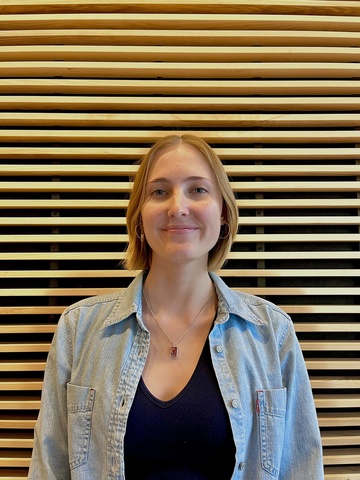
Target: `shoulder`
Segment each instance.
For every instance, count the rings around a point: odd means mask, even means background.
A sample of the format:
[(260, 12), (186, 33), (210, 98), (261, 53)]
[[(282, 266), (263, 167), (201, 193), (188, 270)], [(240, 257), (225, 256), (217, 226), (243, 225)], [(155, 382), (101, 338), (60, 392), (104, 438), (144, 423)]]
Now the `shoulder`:
[(238, 300), (238, 304), (241, 311), (246, 311), (257, 317), (261, 321), (270, 319), (275, 317), (280, 320), (286, 323), (290, 321), (291, 322), (290, 316), (283, 310), (275, 304), (263, 298), (247, 293), (240, 291), (235, 290), (233, 292), (236, 296)]
[(122, 290), (118, 290), (114, 292), (95, 296), (86, 298), (79, 301), (67, 307), (64, 311), (63, 315), (70, 315), (75, 314), (79, 312), (94, 309), (105, 308), (110, 307), (117, 303), (125, 295), (126, 289)]
[(125, 294), (126, 290), (119, 290), (112, 293), (100, 295), (83, 299), (71, 305), (65, 309), (59, 321), (57, 330), (61, 330), (63, 328), (67, 331), (69, 335), (85, 334), (88, 336), (92, 333), (99, 332), (103, 325), (116, 309), (121, 299)]
[(119, 322), (124, 319), (129, 317), (133, 313), (138, 311), (141, 299), (142, 275), (138, 275), (127, 288), (105, 294), (92, 297), (86, 298), (69, 306), (63, 313), (64, 320), (71, 323), (87, 322), (96, 323), (101, 328), (110, 324)]
[(213, 281), (218, 292), (219, 304), (225, 314), (226, 310), (230, 314), (235, 315), (246, 321), (259, 325), (265, 325), (274, 322), (279, 322), (285, 324), (292, 323), (289, 315), (276, 305), (269, 301), (260, 297), (235, 289), (228, 287), (224, 281), (215, 274), (211, 274)]

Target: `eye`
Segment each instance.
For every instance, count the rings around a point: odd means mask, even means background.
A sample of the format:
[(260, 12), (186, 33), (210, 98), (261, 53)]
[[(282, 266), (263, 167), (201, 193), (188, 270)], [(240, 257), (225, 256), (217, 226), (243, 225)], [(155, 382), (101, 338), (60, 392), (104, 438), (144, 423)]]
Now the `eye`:
[(160, 188), (158, 188), (154, 190), (151, 192), (152, 197), (153, 196), (162, 196), (166, 195), (166, 191)]
[(207, 193), (207, 189), (203, 187), (197, 187), (193, 189), (193, 192), (198, 194), (202, 194)]

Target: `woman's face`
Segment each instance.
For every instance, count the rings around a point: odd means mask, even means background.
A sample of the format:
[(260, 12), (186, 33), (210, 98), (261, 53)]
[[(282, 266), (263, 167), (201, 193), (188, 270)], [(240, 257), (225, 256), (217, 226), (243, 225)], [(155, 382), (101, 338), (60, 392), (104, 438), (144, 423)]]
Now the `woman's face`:
[(159, 262), (176, 263), (197, 262), (206, 268), (207, 264), (208, 253), (218, 241), (221, 226), (223, 222), (222, 213), (223, 200), (214, 174), (204, 158), (194, 147), (184, 144), (180, 144), (163, 151), (155, 161), (149, 173), (148, 181), (145, 187), (146, 191), (146, 199), (141, 211), (144, 233), (147, 241), (152, 251), (152, 266)]

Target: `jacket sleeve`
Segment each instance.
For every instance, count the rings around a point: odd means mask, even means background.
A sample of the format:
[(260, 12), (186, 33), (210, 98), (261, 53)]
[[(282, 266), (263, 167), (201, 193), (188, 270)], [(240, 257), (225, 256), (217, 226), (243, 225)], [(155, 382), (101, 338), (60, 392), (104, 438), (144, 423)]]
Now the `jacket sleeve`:
[(72, 360), (72, 341), (63, 315), (60, 320), (49, 352), (45, 371), (41, 402), (41, 407), (34, 434), (34, 445), (29, 473), (28, 480), (70, 480), (71, 476), (69, 466), (67, 428), (67, 384), (70, 380), (70, 376)]
[(296, 336), (292, 322), (290, 321), (280, 349), (280, 356), (284, 385), (287, 390), (287, 403), (285, 423), (285, 433), (279, 480), (323, 480), (324, 476), (321, 439), (312, 391), (305, 363), (299, 343)]

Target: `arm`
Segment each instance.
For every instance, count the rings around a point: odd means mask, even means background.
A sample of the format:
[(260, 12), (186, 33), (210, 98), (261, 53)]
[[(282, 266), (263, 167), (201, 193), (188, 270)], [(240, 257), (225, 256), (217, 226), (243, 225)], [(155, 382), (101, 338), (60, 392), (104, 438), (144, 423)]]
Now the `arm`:
[(322, 480), (324, 477), (321, 440), (316, 412), (309, 379), (301, 349), (296, 337), (294, 329), (291, 322), (280, 349), (280, 356), (284, 381), (284, 385), (287, 389), (287, 409), (285, 423), (285, 432), (284, 443), (279, 480)]
[(34, 445), (28, 480), (66, 480), (70, 479), (67, 436), (67, 413), (66, 386), (70, 379), (72, 356), (71, 340), (63, 316), (59, 322), (48, 356), (44, 379), (41, 402), (41, 408), (35, 429)]

